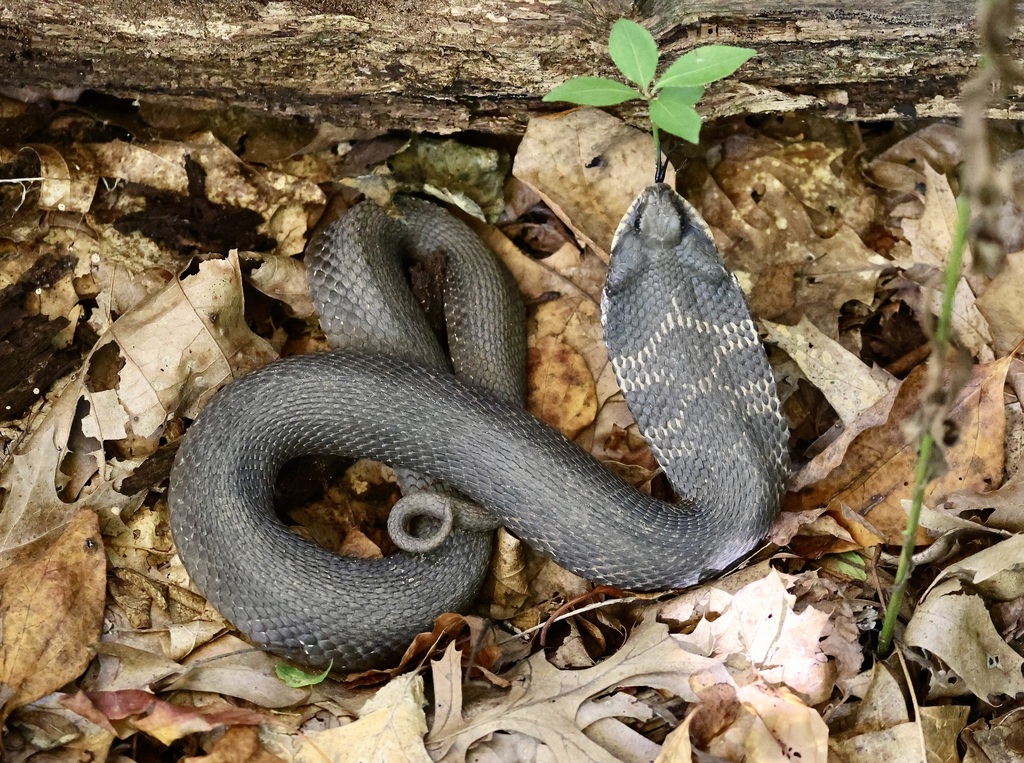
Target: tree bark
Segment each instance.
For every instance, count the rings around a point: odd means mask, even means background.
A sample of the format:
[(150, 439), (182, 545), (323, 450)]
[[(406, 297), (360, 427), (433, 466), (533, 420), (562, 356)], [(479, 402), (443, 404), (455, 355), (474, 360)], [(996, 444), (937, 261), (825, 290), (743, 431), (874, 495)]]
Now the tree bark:
[[(517, 135), (530, 117), (559, 107), (539, 101), (543, 94), (568, 77), (585, 74), (616, 76), (605, 46), (610, 28), (619, 16), (629, 16), (651, 29), (667, 62), (697, 45), (714, 43), (750, 46), (759, 52), (733, 79), (712, 86), (702, 104), (706, 116), (804, 109), (848, 119), (958, 116), (960, 86), (976, 63), (973, 3), (962, 0), (849, 0), (818, 2), (799, 0), (579, 0), (193, 0), (185, 3), (113, 0), (0, 0), (0, 47), (8, 87), (50, 90), (85, 89), (146, 100), (183, 96), (282, 114), (296, 114), (369, 132), (398, 128), (445, 133), (465, 129)], [(994, 116), (1019, 118), (1023, 103), (1018, 89)], [(1019, 56), (1024, 46), (1015, 31), (1012, 46)], [(620, 113), (629, 118), (640, 113), (627, 108)]]

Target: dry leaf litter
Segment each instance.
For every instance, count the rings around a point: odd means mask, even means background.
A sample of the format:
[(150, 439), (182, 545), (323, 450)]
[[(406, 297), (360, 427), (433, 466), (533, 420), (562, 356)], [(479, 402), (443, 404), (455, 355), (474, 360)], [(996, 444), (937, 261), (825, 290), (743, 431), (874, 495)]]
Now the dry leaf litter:
[[(601, 339), (599, 301), (609, 243), (620, 214), (651, 177), (650, 137), (601, 112), (583, 109), (531, 122), (516, 151), (412, 136), (357, 137), (333, 126), (127, 103), (32, 104), (2, 99), (0, 155), (0, 411), (3, 415), (0, 532), (0, 689), (7, 760), (368, 761), (872, 761), (1010, 761), (1023, 759), (1024, 501), (1021, 339), (1024, 335), (1024, 217), (1010, 204), (1001, 223), (1014, 247), (1003, 271), (991, 279), (965, 269), (954, 298), (954, 336), (966, 362), (953, 366), (942, 475), (929, 485), (919, 541), (920, 562), (904, 611), (896, 656), (880, 662), (871, 651), (906, 517), (917, 453), (907, 438), (925, 383), (924, 361), (954, 220), (960, 130), (947, 123), (863, 127), (785, 117), (710, 126), (701, 147), (678, 155), (675, 182), (703, 212), (762, 325), (791, 426), (795, 472), (769, 546), (736, 573), (679, 595), (638, 596), (591, 586), (500, 532), (491, 574), (475, 613), (439, 616), (433, 632), (417, 637), (399, 666), (294, 689), (276, 677), (277, 659), (250, 647), (191, 589), (166, 528), (166, 480), (177, 443), (216, 388), (280, 356), (322, 350), (299, 256), (328, 199), (387, 198), (399, 190), (426, 193), (459, 209), (514, 274), (529, 305), (529, 409), (643, 489), (667, 492), (618, 392)], [(343, 552), (376, 557), (391, 550), (381, 522), (397, 494), (388, 468), (361, 461), (335, 474), (322, 461), (295, 464), (285, 507), (306, 533)], [(1003, 135), (1000, 158), (1014, 161), (1022, 141)]]

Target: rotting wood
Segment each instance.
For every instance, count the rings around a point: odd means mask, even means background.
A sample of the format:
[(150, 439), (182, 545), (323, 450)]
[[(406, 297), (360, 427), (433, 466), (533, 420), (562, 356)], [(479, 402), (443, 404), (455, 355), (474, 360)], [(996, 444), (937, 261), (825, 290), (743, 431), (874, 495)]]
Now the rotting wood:
[[(606, 53), (607, 31), (622, 14), (646, 24), (670, 59), (701, 43), (747, 44), (760, 52), (735, 79), (713, 86), (703, 104), (708, 117), (805, 108), (847, 119), (957, 116), (959, 86), (975, 64), (974, 3), (945, 0), (908, 0), (896, 6), (888, 0), (808, 2), (801, 0), (650, 0), (633, 4), (624, 0), (420, 0), (331, 0), (162, 3), (114, 0), (72, 3), (61, 0), (10, 0), (0, 7), (0, 45), (8, 88), (89, 89), (146, 101), (180, 96), (325, 120), (368, 133), (395, 127), (444, 133), (470, 129), (517, 135), (530, 117), (559, 107), (539, 101), (552, 86), (576, 74), (615, 74)], [(1019, 117), (1022, 107), (1019, 91), (996, 116)], [(1021, 53), (1020, 35), (1013, 45)]]

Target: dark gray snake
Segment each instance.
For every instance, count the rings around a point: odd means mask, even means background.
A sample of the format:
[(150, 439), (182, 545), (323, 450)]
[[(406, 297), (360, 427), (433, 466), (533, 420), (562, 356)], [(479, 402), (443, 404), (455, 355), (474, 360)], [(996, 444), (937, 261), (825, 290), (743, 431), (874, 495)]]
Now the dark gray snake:
[[(625, 215), (616, 236), (602, 306), (602, 319), (614, 369), (641, 430), (681, 499), (677, 505), (654, 500), (625, 484), (563, 436), (532, 418), (516, 404), (522, 380), (500, 381), (502, 364), (471, 358), (464, 380), (450, 374), (428, 331), (409, 315), (412, 299), (395, 295), (402, 282), (391, 249), (465, 247), (469, 230), (426, 202), (403, 202), (404, 227), (370, 204), (356, 206), (312, 243), (306, 255), (314, 291), (327, 295), (325, 331), (356, 338), (346, 349), (278, 361), (225, 387), (194, 423), (179, 451), (171, 479), (169, 500), (174, 541), (194, 583), (216, 609), (260, 647), (311, 665), (358, 671), (394, 657), (441, 612), (463, 610), (471, 603), (485, 575), (491, 548), (490, 534), (456, 529), (438, 549), (424, 554), (399, 553), (377, 561), (340, 557), (300, 539), (273, 516), (273, 484), (281, 464), (300, 454), (323, 453), (370, 457), (442, 480), (480, 504), (532, 547), (585, 578), (625, 588), (648, 590), (687, 586), (725, 569), (759, 542), (776, 514), (787, 463), (787, 435), (771, 373), (741, 290), (720, 259), (707, 226), (692, 207), (667, 186), (659, 183), (644, 191)], [(471, 320), (449, 320), (449, 343), (456, 355), (472, 345), (473, 313), (489, 314), (501, 323), (522, 312), (514, 299), (496, 308), (481, 291), (459, 298), (453, 288), (454, 311)], [(448, 272), (446, 288), (469, 274), (507, 291), (511, 282), (502, 269), (472, 264)], [(324, 254), (343, 244), (358, 251), (337, 267), (327, 263)], [(514, 364), (520, 341), (513, 336), (500, 351)], [(379, 310), (374, 305), (397, 300), (402, 305)]]

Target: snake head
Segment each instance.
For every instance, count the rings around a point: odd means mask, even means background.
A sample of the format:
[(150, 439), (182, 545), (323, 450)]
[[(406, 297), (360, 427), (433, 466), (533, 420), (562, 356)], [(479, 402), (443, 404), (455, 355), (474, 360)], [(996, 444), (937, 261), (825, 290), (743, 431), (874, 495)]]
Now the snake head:
[(688, 269), (709, 270), (721, 275), (725, 274), (710, 228), (697, 211), (681, 196), (667, 184), (659, 183), (647, 187), (639, 194), (621, 220), (612, 241), (610, 265), (605, 287), (606, 293), (616, 293), (626, 289), (654, 266), (653, 260), (662, 256), (681, 258)]

